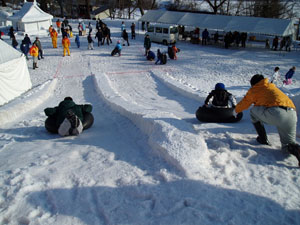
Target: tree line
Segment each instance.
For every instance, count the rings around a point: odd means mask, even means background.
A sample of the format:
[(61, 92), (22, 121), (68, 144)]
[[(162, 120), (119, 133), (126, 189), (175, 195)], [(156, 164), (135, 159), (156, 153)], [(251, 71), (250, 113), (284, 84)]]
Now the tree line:
[[(284, 18), (286, 19), (295, 17), (295, 7), (300, 7), (300, 0), (173, 0), (164, 7), (170, 10), (196, 12), (203, 12), (215, 14), (242, 16), (250, 16), (270, 18)], [(91, 19), (91, 11), (97, 7), (106, 6), (110, 9), (110, 16), (113, 18), (132, 18), (137, 11), (144, 16), (145, 10), (156, 9), (160, 1), (154, 0), (75, 0), (36, 0), (39, 4), (42, 10), (56, 16), (62, 17), (83, 18)], [(23, 0), (1, 0), (1, 5), (6, 7), (9, 3), (19, 5), (25, 1)], [(26, 0), (30, 2), (34, 0)]]

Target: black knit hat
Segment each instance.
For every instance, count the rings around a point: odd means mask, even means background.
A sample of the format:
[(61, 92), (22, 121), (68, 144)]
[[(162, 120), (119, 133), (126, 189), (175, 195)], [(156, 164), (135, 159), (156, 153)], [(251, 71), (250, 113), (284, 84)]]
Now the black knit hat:
[(73, 100), (72, 98), (68, 96), (69, 97), (65, 97), (64, 100), (74, 101)]
[(253, 76), (250, 81), (251, 85), (252, 86), (253, 86), (259, 82), (260, 81), (264, 79), (264, 76), (260, 74), (257, 74)]

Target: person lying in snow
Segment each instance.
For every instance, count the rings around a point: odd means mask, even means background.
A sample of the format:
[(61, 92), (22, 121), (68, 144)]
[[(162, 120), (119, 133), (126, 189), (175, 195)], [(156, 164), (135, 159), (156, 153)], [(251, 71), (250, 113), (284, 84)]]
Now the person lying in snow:
[(71, 97), (65, 97), (64, 100), (59, 103), (59, 105), (53, 108), (47, 108), (43, 110), (48, 117), (45, 122), (45, 126), (48, 131), (52, 133), (57, 133), (61, 135), (61, 136), (78, 135), (85, 129), (89, 128), (93, 123), (93, 117), (91, 113), (92, 109), (92, 105), (88, 104), (80, 105), (76, 104)]

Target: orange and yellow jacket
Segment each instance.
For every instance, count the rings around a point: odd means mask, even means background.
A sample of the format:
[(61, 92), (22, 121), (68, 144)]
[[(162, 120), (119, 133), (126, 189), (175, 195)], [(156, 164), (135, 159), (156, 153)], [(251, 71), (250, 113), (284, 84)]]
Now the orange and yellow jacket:
[(49, 34), (51, 34), (51, 38), (53, 39), (57, 39), (58, 33), (57, 34), (56, 30), (51, 30), (53, 31)]
[(66, 37), (62, 39), (62, 45), (64, 48), (68, 48), (70, 45), (70, 40)]
[(38, 47), (33, 45), (30, 49), (29, 52), (30, 55), (34, 57), (38, 57), (39, 52)]
[(265, 78), (250, 88), (242, 100), (237, 104), (235, 109), (236, 113), (242, 112), (243, 111), (247, 109), (253, 104), (255, 105), (253, 106), (259, 106), (272, 107), (281, 106), (291, 108), (296, 108), (292, 100), (279, 89), (277, 88), (275, 84), (271, 83), (269, 83), (268, 78)]

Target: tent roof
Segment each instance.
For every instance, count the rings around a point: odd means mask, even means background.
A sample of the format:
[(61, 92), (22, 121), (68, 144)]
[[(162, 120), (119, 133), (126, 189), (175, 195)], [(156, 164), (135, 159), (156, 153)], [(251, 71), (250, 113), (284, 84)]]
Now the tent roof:
[(103, 6), (102, 6), (98, 8), (91, 12), (92, 15), (96, 15), (100, 13), (104, 12), (109, 9), (110, 9), (110, 7), (105, 5)]
[(8, 19), (13, 21), (30, 22), (41, 21), (48, 20), (53, 18), (53, 16), (43, 11), (37, 6), (36, 2), (25, 2), (22, 8), (16, 13), (8, 18)]
[(0, 64), (10, 61), (17, 58), (21, 57), (22, 53), (21, 53), (12, 47), (2, 40), (0, 40), (0, 47), (1, 51), (0, 58)]
[(291, 20), (281, 19), (265, 18), (255, 17), (233, 16), (229, 16), (209, 14), (192, 13), (184, 12), (169, 11), (159, 10), (150, 10), (143, 16), (138, 20), (148, 22), (174, 24), (188, 26), (199, 27), (200, 29), (204, 29), (226, 31), (235, 31), (259, 34), (279, 36), (287, 36), (293, 34), (294, 30), (293, 25)]

